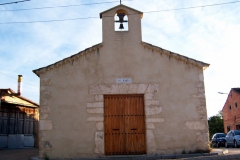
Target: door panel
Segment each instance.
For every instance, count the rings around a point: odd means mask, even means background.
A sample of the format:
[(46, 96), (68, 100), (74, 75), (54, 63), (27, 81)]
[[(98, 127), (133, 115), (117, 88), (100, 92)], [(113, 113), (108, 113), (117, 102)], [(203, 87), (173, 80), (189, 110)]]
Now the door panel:
[(108, 95), (104, 97), (104, 108), (105, 142), (105, 154), (109, 155), (110, 154), (142, 154), (146, 153), (145, 124), (144, 106), (143, 95)]

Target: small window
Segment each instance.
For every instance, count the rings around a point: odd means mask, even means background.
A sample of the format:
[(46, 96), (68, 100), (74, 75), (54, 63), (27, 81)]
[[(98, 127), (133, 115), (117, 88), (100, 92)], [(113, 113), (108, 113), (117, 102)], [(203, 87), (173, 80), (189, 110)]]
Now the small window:
[(231, 129), (231, 127), (229, 126), (227, 126), (227, 131), (228, 133)]
[(229, 109), (230, 111), (232, 109), (230, 104)]
[(235, 104), (235, 108), (238, 108), (238, 105), (236, 101)]

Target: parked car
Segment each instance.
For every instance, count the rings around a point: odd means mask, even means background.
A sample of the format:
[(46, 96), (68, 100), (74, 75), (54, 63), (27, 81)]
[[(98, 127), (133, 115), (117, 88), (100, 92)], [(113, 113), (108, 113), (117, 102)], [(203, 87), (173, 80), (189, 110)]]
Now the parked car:
[(225, 136), (227, 136), (223, 133), (215, 133), (212, 138), (211, 143), (212, 143), (212, 147), (218, 147), (226, 145), (225, 144)]
[(240, 130), (232, 130), (228, 132), (225, 138), (226, 142), (225, 140), (225, 147), (228, 148), (230, 146), (234, 146), (236, 149), (239, 145), (240, 147)]

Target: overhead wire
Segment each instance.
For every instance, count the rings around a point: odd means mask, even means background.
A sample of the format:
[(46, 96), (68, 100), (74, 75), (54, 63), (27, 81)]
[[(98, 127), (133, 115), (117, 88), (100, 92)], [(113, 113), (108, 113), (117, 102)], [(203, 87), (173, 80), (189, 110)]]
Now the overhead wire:
[[(200, 6), (186, 7), (181, 8), (169, 9), (153, 11), (147, 11), (142, 13), (148, 13), (161, 12), (165, 12), (179, 10), (183, 10), (199, 8), (207, 7), (211, 7), (215, 6), (231, 4), (235, 3), (239, 3), (240, 1), (240, 0), (238, 1), (234, 1), (230, 2), (220, 3), (205, 5)], [(1, 22), (0, 25), (3, 24), (24, 24), (31, 23), (48, 22), (55, 22), (66, 21), (70, 21), (84, 19), (91, 19), (100, 18), (98, 17), (80, 17), (76, 18), (63, 19), (47, 20), (34, 21), (22, 22)], [(107, 17), (114, 17), (112, 16), (104, 16)], [(138, 12), (137, 14), (139, 14)], [(129, 15), (131, 15), (130, 13)]]
[(28, 1), (32, 1), (30, 0), (21, 0), (23, 1), (18, 1), (5, 3), (1, 3), (0, 5), (7, 5), (16, 3), (20, 3)]
[[(0, 12), (13, 11), (18, 11), (33, 10), (37, 10), (46, 9), (61, 8), (72, 7), (76, 7), (86, 5), (95, 5), (100, 4), (115, 3), (120, 1), (108, 1), (110, 2), (106, 2), (92, 3), (81, 4), (71, 5), (56, 6), (50, 7), (44, 7), (30, 8), (20, 9), (6, 10), (0, 10)], [(132, 0), (124, 0), (127, 1), (134, 1)]]
[[(0, 72), (0, 73), (4, 75), (12, 78), (16, 80), (17, 82), (17, 78), (14, 77), (4, 73)], [(32, 84), (25, 81), (22, 81), (22, 82), (35, 87), (37, 88), (39, 87), (37, 87)]]

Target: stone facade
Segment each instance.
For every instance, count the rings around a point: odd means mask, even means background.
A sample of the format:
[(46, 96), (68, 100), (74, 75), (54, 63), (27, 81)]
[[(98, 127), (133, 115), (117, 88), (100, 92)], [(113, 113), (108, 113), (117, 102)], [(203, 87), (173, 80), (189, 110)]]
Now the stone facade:
[[(208, 150), (208, 131), (206, 107), (203, 70), (210, 65), (205, 63), (192, 59), (180, 55), (146, 43), (141, 41), (141, 21), (142, 13), (123, 5), (120, 5), (100, 14), (103, 24), (103, 42), (79, 53), (60, 61), (46, 67), (41, 68), (34, 71), (40, 78), (41, 87), (40, 96), (40, 157), (46, 155), (51, 158), (71, 158), (104, 156), (104, 95), (115, 94), (144, 94), (147, 154), (158, 154), (181, 153), (183, 150), (194, 151), (198, 149)], [(119, 10), (124, 10), (128, 13), (129, 29), (127, 32), (118, 32), (114, 31), (113, 16)], [(128, 83), (117, 83), (117, 78), (127, 78), (132, 80)]]
[(224, 127), (224, 132), (226, 133), (231, 130), (233, 130), (240, 129), (240, 95), (240, 88), (232, 88), (230, 92), (222, 110), (223, 115)]

